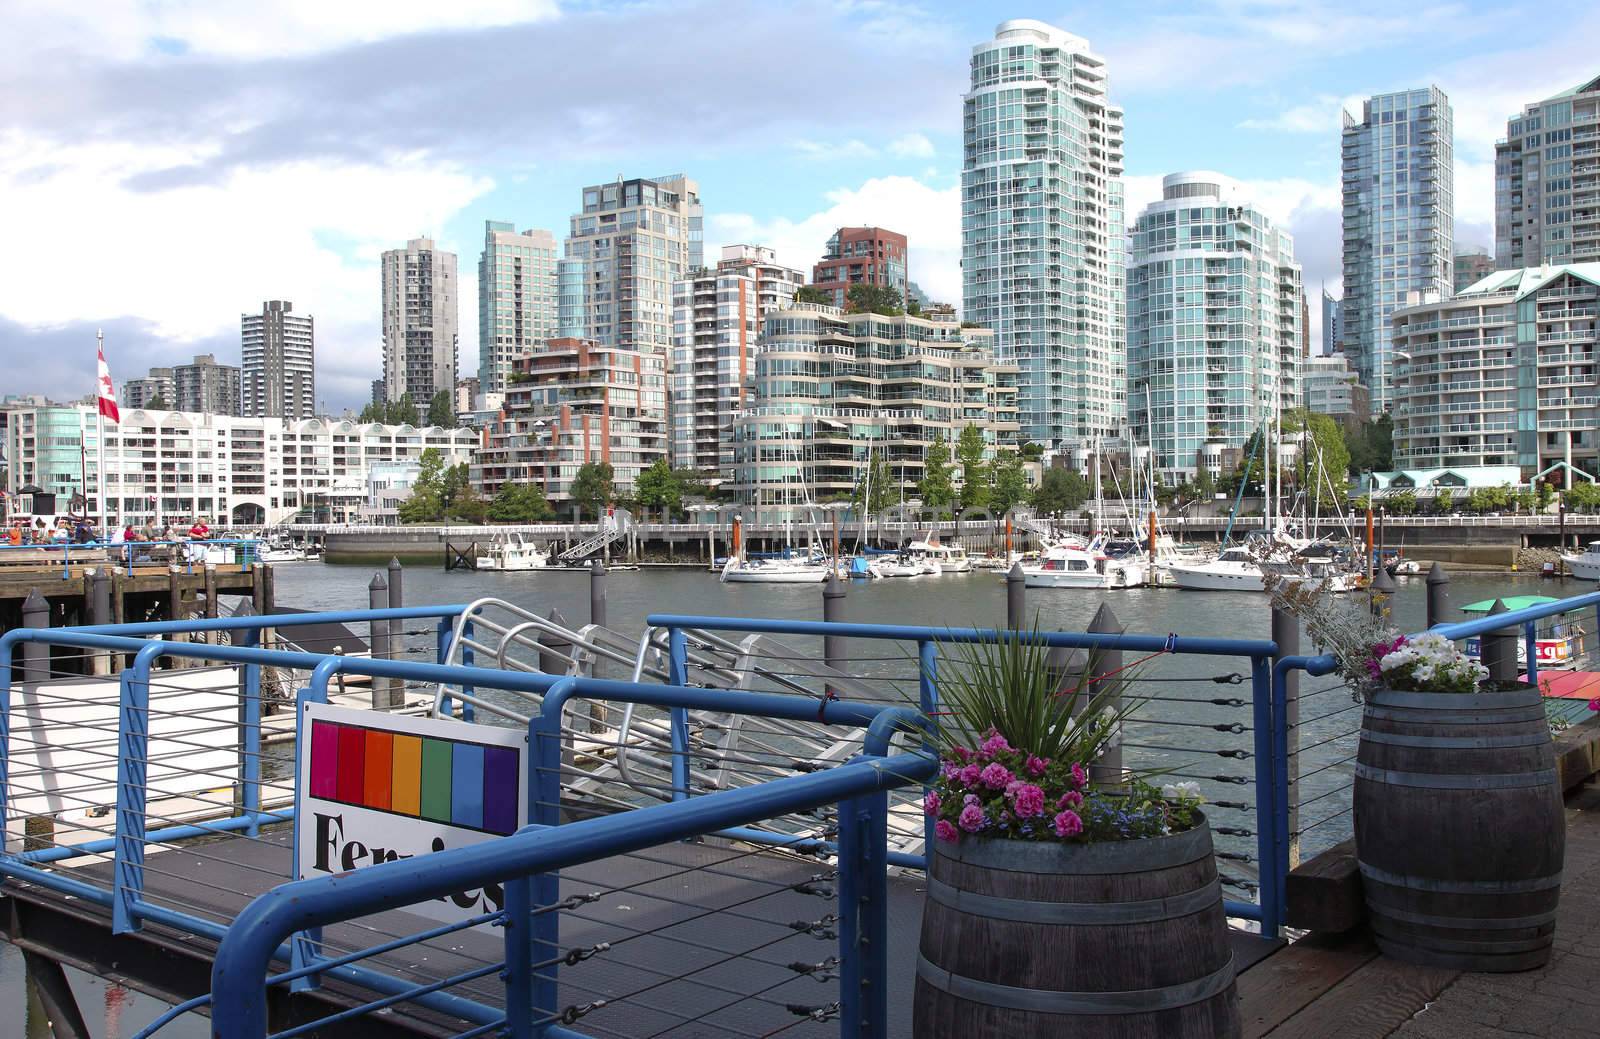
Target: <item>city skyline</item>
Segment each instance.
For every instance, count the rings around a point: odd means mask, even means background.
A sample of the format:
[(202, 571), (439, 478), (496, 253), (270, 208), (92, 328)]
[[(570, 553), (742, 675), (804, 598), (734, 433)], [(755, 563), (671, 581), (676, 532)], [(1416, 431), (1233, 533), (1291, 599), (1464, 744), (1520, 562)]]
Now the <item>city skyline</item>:
[[(960, 105), (971, 47), (1004, 18), (1038, 18), (1089, 40), (1109, 64), (1112, 98), (1126, 110), (1126, 218), (1131, 224), (1171, 169), (1222, 168), (1238, 176), (1269, 217), (1295, 235), (1306, 284), (1339, 287), (1338, 112), (1366, 96), (1436, 81), (1455, 107), (1457, 242), (1494, 245), (1494, 142), (1523, 108), (1594, 77), (1597, 65), (1582, 43), (1600, 31), (1600, 12), (1574, 4), (1559, 36), (1511, 10), (1471, 4), (1398, 13), (1375, 5), (1157, 5), (1135, 22), (1077, 5), (1006, 10), (884, 5), (747, 12), (739, 68), (728, 67), (714, 26), (726, 4), (700, 3), (631, 10), (626, 25), (663, 42), (661, 59), (640, 62), (575, 108), (538, 90), (510, 113), (491, 74), (498, 53), (542, 54), (559, 63), (604, 61), (623, 16), (601, 4), (520, 21), (488, 3), (435, 12), (407, 8), (376, 18), (354, 3), (335, 12), (200, 16), (185, 8), (159, 6), (107, 19), (30, 3), (16, 9), (11, 93), (54, 100), (0, 110), (0, 124), (18, 141), (0, 186), (17, 203), (17, 249), (0, 263), (13, 290), (0, 303), (0, 364), (29, 366), (37, 391), (68, 398), (88, 389), (87, 359), (95, 327), (104, 325), (113, 374), (122, 379), (207, 352), (233, 363), (239, 312), (264, 298), (290, 298), (318, 317), (318, 402), (334, 412), (363, 403), (379, 366), (379, 313), (372, 289), (383, 248), (429, 233), (456, 255), (477, 258), (486, 219), (564, 230), (581, 186), (679, 169), (699, 182), (706, 207), (706, 255), (735, 242), (773, 247), (780, 263), (808, 270), (837, 226), (875, 223), (908, 235), (916, 280), (935, 299), (959, 304)], [(868, 55), (895, 63), (897, 75), (871, 93), (835, 95), (781, 114), (728, 105), (711, 114), (697, 102), (721, 80), (747, 74), (779, 91), (800, 89), (819, 66)], [(111, 226), (142, 241), (155, 255), (120, 278), (69, 290), (55, 277), (77, 237)], [(462, 373), (478, 358), (476, 278), (460, 279)], [(435, 89), (399, 94), (378, 71), (402, 59)], [(1211, 55), (1214, 71), (1197, 78), (1164, 58), (1175, 47)], [(218, 225), (251, 234), (257, 248), (234, 255), (216, 251)]]

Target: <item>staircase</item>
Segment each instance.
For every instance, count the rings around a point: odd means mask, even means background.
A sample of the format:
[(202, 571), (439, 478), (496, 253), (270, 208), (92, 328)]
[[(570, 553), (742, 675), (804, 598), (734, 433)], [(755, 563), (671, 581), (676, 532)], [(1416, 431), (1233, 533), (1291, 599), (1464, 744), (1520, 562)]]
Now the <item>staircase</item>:
[(627, 510), (615, 509), (613, 514), (602, 519), (600, 531), (557, 556), (560, 563), (575, 563), (596, 555), (608, 546), (626, 537), (633, 526), (631, 514)]

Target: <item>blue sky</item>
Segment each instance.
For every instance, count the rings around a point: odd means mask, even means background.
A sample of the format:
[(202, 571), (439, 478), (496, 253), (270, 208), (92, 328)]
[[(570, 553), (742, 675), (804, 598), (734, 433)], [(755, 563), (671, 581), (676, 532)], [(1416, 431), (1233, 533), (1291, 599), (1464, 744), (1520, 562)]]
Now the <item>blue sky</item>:
[(475, 269), (485, 218), (564, 231), (584, 183), (684, 170), (701, 183), (709, 243), (762, 242), (804, 270), (838, 223), (876, 222), (912, 236), (912, 276), (936, 297), (959, 303), (959, 109), (970, 48), (1006, 17), (1040, 18), (1086, 38), (1109, 63), (1113, 98), (1126, 109), (1129, 214), (1159, 194), (1160, 175), (1180, 169), (1215, 168), (1244, 182), (1260, 204), (1294, 231), (1309, 290), (1339, 283), (1339, 109), (1370, 93), (1438, 83), (1452, 99), (1456, 131), (1458, 242), (1492, 245), (1492, 144), (1519, 107), (1600, 74), (1600, 4), (1335, 3), (1310, 0), (1138, 4), (1137, 10), (1091, 3), (997, 5), (856, 0), (795, 4), (702, 0), (624, 3), (496, 0), (433, 2), (126, 0), (86, 5), (10, 0), (0, 21), (0, 213), (9, 240), (0, 272), (0, 391), (75, 396), (92, 386), (94, 328), (103, 326), (118, 381), (202, 351), (237, 360), (239, 313), (280, 297), (318, 318), (319, 396), (333, 410), (360, 405), (379, 366), (378, 253), (427, 232), (461, 256), (461, 370), (476, 368)]

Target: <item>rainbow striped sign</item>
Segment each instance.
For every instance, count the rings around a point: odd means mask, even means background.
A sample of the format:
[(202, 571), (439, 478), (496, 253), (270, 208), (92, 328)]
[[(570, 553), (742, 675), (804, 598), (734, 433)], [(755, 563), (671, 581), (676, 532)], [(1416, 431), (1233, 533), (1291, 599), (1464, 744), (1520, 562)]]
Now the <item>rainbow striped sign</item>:
[(309, 794), (316, 799), (498, 835), (510, 834), (517, 828), (519, 749), (469, 740), (404, 734), (383, 728), (316, 720), (311, 722)]

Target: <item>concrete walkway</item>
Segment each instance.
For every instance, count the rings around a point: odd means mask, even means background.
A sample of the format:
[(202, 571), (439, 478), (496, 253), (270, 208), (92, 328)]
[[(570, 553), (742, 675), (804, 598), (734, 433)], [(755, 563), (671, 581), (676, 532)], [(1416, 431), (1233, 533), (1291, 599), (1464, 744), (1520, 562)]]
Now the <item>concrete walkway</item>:
[(1390, 1034), (1400, 1039), (1460, 1039), (1471, 1036), (1563, 1037), (1600, 1036), (1600, 787), (1591, 784), (1567, 800), (1569, 823), (1564, 873), (1553, 958), (1544, 969), (1516, 974), (1458, 974), (1435, 998)]

